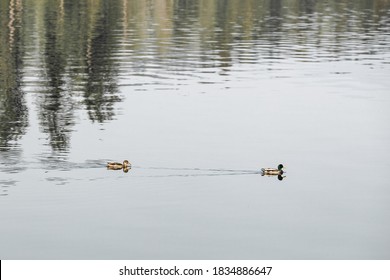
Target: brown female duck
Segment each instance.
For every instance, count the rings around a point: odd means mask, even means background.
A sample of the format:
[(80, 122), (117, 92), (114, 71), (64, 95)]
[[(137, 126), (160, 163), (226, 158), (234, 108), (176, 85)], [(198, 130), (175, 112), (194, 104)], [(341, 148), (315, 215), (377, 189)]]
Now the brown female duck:
[(107, 166), (107, 169), (114, 170), (118, 170), (123, 169), (124, 172), (127, 172), (131, 167), (131, 165), (129, 161), (128, 160), (124, 160), (123, 163), (115, 162), (108, 162), (106, 166)]

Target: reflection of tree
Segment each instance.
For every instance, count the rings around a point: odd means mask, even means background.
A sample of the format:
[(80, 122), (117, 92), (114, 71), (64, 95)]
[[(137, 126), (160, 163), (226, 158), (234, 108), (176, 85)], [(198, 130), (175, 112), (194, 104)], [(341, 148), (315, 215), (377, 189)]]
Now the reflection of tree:
[(12, 144), (10, 143), (20, 138), (24, 134), (28, 124), (27, 109), (24, 98), (24, 93), (21, 88), (22, 72), (22, 59), (24, 50), (23, 46), (21, 26), (21, 16), (22, 6), (21, 1), (10, 1), (7, 8), (3, 7), (4, 3), (1, 3), (0, 9), (8, 12), (7, 21), (7, 28), (1, 28), (0, 33), (0, 51), (1, 55), (0, 66), (0, 151), (8, 150)]
[[(282, 30), (283, 21), (282, 8), (282, 0), (272, 0), (274, 1), (269, 1), (269, 16), (267, 19), (266, 32), (270, 34), (277, 33), (281, 32)], [(276, 39), (274, 38), (279, 38), (280, 34), (277, 34), (277, 36), (269, 36), (270, 41)]]
[(73, 124), (73, 106), (70, 92), (65, 89), (66, 64), (65, 41), (61, 32), (59, 32), (61, 19), (61, 13), (56, 10), (51, 9), (51, 5), (48, 5), (46, 10), (44, 24), (45, 22), (45, 49), (44, 53), (45, 71), (45, 86), (42, 93), (39, 97), (39, 108), (40, 106), (39, 118), (44, 132), (49, 134), (49, 139), (52, 149), (58, 151), (64, 151), (68, 150), (71, 127)]
[(117, 94), (118, 90), (117, 83), (115, 78), (118, 72), (112, 57), (115, 43), (113, 41), (113, 30), (115, 27), (116, 17), (109, 14), (113, 10), (109, 7), (104, 8), (108, 10), (103, 11), (99, 21), (97, 21), (92, 38), (88, 38), (87, 43), (85, 47), (86, 53), (85, 57), (87, 66), (86, 71), (86, 84), (84, 92), (84, 103), (88, 112), (89, 117), (92, 121), (103, 122), (107, 120), (111, 120), (114, 115), (113, 107), (115, 103), (121, 100)]
[(315, 7), (317, 0), (301, 0), (299, 1), (300, 9), (303, 11), (307, 14), (313, 14), (315, 11)]
[(114, 103), (120, 101), (117, 95), (117, 86), (114, 77), (117, 73), (112, 57), (113, 46), (116, 42), (112, 42), (113, 30), (117, 16), (113, 15), (110, 3), (106, 1), (97, 5), (86, 2), (72, 1), (65, 3), (61, 1), (55, 4), (50, 3), (45, 7), (44, 22), (44, 86), (39, 98), (39, 117), (42, 130), (49, 135), (50, 144), (53, 150), (66, 152), (69, 148), (72, 128), (74, 124), (74, 111), (77, 107), (75, 92), (82, 90), (85, 105), (91, 120), (101, 122), (112, 119), (114, 114), (113, 107)]
[[(377, 0), (344, 1), (292, 0), (252, 0), (238, 1), (216, 0), (158, 0), (154, 1), (132, 0), (93, 1), (83, 0), (0, 0), (0, 149), (7, 149), (24, 134), (27, 123), (27, 109), (22, 87), (24, 74), (31, 75), (35, 88), (39, 85), (42, 89), (37, 95), (38, 113), (41, 129), (48, 134), (52, 149), (58, 151), (68, 151), (76, 112), (80, 105), (85, 107), (92, 122), (104, 122), (114, 118), (114, 105), (121, 100), (118, 95), (118, 75), (138, 78), (143, 75), (149, 84), (150, 78), (172, 74), (168, 79), (180, 75), (191, 78), (201, 71), (194, 71), (194, 67), (220, 69), (227, 74), (235, 63), (280, 63), (273, 58), (291, 57), (300, 58), (302, 54), (311, 58), (322, 52), (337, 59), (355, 55), (349, 51), (351, 44), (362, 52), (373, 46), (375, 52), (388, 51), (388, 37), (384, 31), (388, 29), (388, 19), (389, 1)], [(41, 57), (33, 61), (43, 64), (33, 67), (42, 69), (37, 74), (22, 65), (26, 50), (34, 49)], [(30, 40), (26, 33), (33, 33), (34, 39)]]
[(10, 142), (18, 140), (24, 133), (28, 123), (27, 114), (27, 108), (24, 101), (24, 92), (21, 91), (20, 88), (8, 88), (0, 90), (0, 150), (6, 150), (11, 146)]

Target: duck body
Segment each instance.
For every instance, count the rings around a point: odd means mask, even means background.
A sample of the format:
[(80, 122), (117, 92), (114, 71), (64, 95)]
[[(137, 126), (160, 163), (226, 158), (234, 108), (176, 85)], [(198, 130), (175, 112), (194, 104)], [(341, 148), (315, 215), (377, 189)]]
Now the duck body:
[(118, 170), (123, 169), (123, 170), (131, 168), (131, 165), (128, 160), (124, 160), (123, 163), (115, 162), (108, 162), (106, 166), (107, 166), (107, 169), (116, 170)]
[(261, 171), (263, 175), (282, 175), (284, 173), (283, 170), (279, 170), (274, 168), (262, 168)]
[(261, 172), (263, 176), (266, 175), (282, 175), (284, 173), (283, 168), (284, 166), (281, 164), (279, 164), (277, 168), (263, 168), (262, 167)]

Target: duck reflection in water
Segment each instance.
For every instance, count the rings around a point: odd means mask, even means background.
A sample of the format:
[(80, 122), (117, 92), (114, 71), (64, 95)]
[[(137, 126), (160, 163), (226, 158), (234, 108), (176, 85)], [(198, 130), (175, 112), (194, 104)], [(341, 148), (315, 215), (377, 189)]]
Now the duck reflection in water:
[(131, 167), (131, 165), (129, 161), (128, 160), (124, 160), (123, 163), (115, 162), (108, 162), (106, 166), (108, 170), (123, 170), (123, 172), (127, 173)]

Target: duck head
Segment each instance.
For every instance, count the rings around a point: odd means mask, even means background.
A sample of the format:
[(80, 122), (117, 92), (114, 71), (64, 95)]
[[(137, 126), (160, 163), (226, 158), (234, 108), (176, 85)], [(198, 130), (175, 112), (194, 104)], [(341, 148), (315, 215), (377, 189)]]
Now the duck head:
[(130, 168), (131, 165), (128, 160), (124, 160), (123, 163), (123, 168), (125, 169), (126, 167), (126, 169)]

